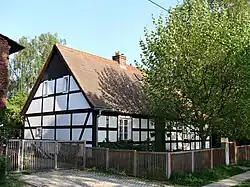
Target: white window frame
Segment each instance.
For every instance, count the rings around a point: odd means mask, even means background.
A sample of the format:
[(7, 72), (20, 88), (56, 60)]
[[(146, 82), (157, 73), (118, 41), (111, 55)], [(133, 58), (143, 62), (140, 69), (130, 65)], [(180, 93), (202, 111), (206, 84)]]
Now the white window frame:
[(44, 81), (43, 86), (43, 92), (42, 92), (44, 97), (48, 96), (48, 89), (49, 81)]
[[(120, 118), (119, 121), (119, 130), (118, 128), (119, 132), (119, 140), (129, 140), (129, 119), (127, 118)], [(126, 124), (125, 126), (125, 122), (126, 120)], [(125, 131), (126, 128), (126, 133)]]
[(70, 79), (69, 75), (65, 76), (63, 78), (63, 93), (68, 93), (69, 89), (69, 83)]
[(41, 127), (37, 127), (35, 133), (35, 137), (42, 137), (42, 128)]

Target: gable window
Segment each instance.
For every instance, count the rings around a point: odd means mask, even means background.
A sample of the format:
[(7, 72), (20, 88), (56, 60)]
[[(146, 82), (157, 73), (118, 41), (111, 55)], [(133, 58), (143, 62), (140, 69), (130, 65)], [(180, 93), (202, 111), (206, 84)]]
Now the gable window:
[(63, 79), (63, 93), (67, 93), (69, 89), (69, 76), (64, 76)]
[(43, 86), (43, 96), (48, 96), (48, 81), (44, 81)]
[(128, 140), (128, 120), (126, 119), (121, 119), (119, 125), (119, 140)]

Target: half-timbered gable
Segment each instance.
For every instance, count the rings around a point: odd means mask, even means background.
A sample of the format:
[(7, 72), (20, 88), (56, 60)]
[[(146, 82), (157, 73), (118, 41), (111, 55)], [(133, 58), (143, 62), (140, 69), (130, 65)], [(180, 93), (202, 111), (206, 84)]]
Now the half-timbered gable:
[[(37, 80), (23, 109), (22, 113), (25, 118), (24, 129), (24, 138), (29, 139), (77, 140), (86, 140), (88, 146), (98, 146), (98, 143), (105, 141), (133, 140), (136, 145), (147, 140), (154, 141), (155, 135), (155, 130), (153, 120), (149, 118), (147, 103), (141, 87), (142, 83), (142, 74), (141, 70), (126, 63), (126, 57), (122, 54), (116, 53), (111, 60), (60, 45), (55, 45)], [(182, 129), (178, 129), (174, 128), (166, 130), (166, 148), (169, 150), (187, 150), (200, 148), (200, 140), (196, 133)], [(206, 146), (209, 147), (209, 138)]]

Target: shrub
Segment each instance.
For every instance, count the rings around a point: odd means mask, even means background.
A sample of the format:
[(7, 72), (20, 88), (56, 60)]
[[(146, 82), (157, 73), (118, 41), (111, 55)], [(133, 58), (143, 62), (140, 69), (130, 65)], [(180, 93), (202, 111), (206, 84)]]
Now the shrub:
[(110, 142), (105, 142), (99, 143), (100, 147), (103, 147), (112, 149), (129, 150), (146, 151), (154, 151), (155, 146), (154, 142), (147, 141), (140, 143), (142, 144), (136, 145), (133, 141), (129, 140), (127, 141)]
[(0, 156), (0, 181), (3, 181), (5, 178), (5, 172), (7, 167), (6, 158), (4, 156)]

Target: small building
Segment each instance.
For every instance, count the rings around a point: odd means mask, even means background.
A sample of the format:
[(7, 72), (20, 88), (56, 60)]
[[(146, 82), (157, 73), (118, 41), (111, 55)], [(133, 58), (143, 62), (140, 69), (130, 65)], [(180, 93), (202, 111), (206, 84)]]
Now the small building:
[[(98, 143), (105, 141), (114, 142), (120, 140), (132, 140), (135, 144), (139, 144), (147, 140), (154, 141), (155, 135), (155, 131), (153, 121), (147, 113), (147, 107), (145, 98), (141, 87), (142, 83), (142, 73), (140, 69), (126, 63), (126, 57), (118, 52), (112, 57), (112, 60), (104, 58), (57, 44), (53, 47), (52, 51), (39, 76), (30, 94), (22, 112), (25, 120), (24, 127), (24, 139), (31, 139), (68, 140), (86, 140), (87, 146), (98, 146)], [(201, 144), (199, 137), (195, 132), (191, 132), (186, 129), (179, 129), (173, 128), (171, 131), (166, 133), (166, 148), (169, 150), (181, 150), (200, 149)], [(209, 148), (209, 138), (205, 146)]]

